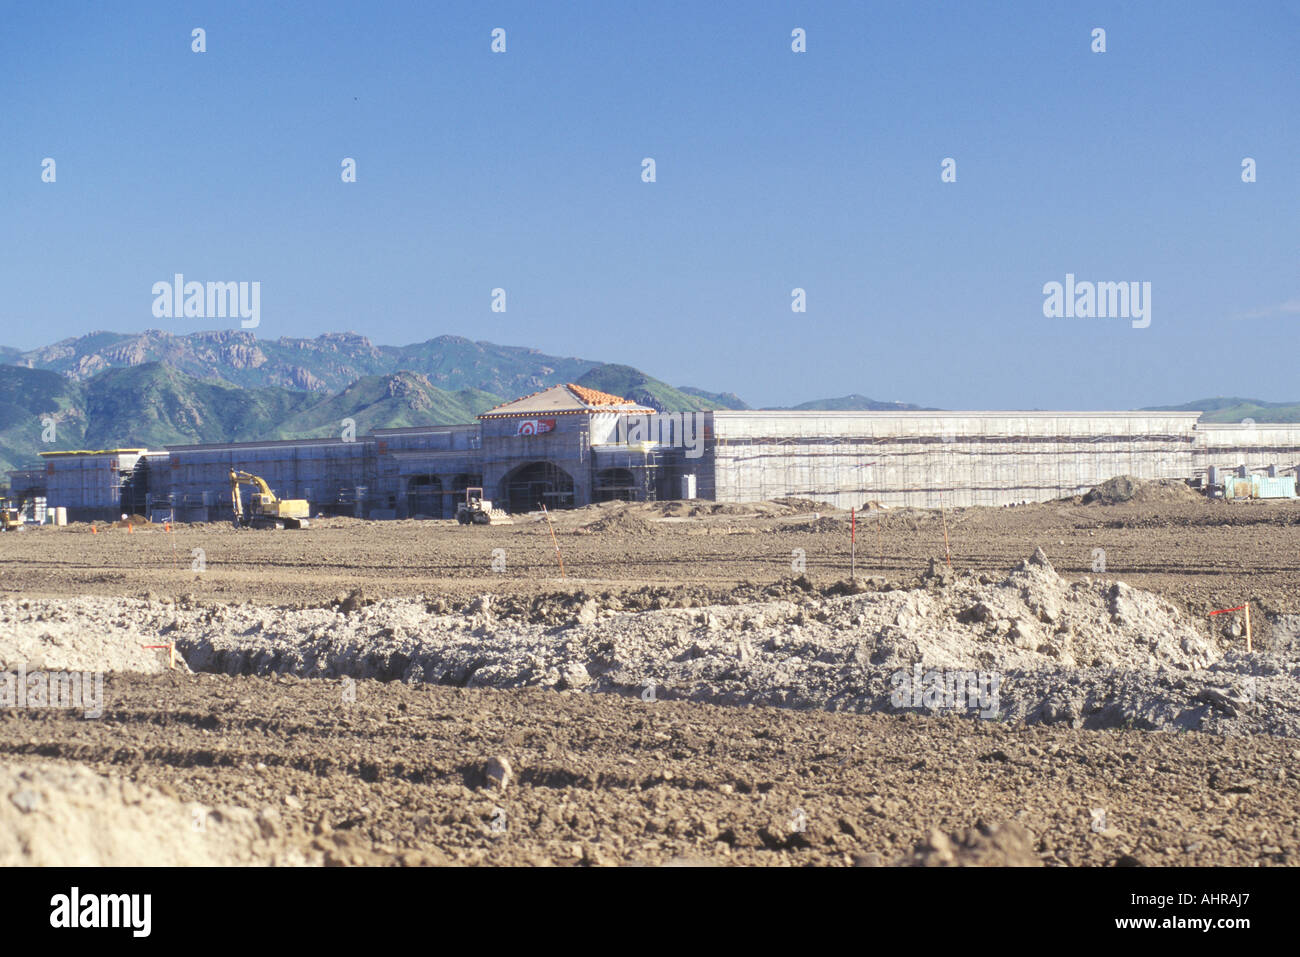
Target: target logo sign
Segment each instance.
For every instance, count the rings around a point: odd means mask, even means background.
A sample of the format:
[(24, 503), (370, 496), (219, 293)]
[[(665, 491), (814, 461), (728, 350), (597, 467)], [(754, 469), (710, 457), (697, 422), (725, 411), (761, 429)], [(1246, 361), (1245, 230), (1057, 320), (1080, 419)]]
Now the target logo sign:
[(522, 421), (518, 424), (516, 436), (537, 435), (553, 431), (555, 427), (555, 419), (535, 419)]

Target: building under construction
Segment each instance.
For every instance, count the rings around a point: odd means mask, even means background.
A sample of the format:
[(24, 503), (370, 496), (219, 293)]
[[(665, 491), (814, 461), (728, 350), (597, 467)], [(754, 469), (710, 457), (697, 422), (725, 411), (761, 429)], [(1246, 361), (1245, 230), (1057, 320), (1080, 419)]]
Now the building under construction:
[(1212, 473), (1271, 473), (1277, 480), (1254, 488), (1294, 487), (1295, 468), (1300, 464), (1300, 425), (1205, 424), (1196, 412), (787, 412), (739, 411), (663, 414), (617, 396), (567, 383), (489, 409), (472, 424), (376, 430), (358, 437), (42, 453), (43, 467), (10, 472), (12, 495), (65, 507), (70, 521), (115, 518), (127, 512), (183, 521), (225, 520), (232, 516), (228, 476), (232, 468), (263, 476), (281, 498), (307, 498), (314, 514), (386, 518), (451, 518), (467, 487), (482, 486), (488, 499), (513, 514), (615, 499), (642, 501), (698, 497), (731, 503), (797, 496), (847, 508), (874, 502), (887, 507), (990, 506), (1055, 499), (1080, 493), (1114, 476), (1195, 480)]

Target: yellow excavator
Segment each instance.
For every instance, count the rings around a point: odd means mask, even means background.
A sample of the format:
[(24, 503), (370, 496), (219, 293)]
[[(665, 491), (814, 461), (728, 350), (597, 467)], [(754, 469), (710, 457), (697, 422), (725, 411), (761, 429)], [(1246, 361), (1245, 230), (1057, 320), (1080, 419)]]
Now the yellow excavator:
[[(260, 477), (244, 471), (231, 470), (229, 474), (235, 526), (240, 527), (269, 528), (280, 529), (287, 528), (294, 529), (307, 528), (310, 506), (306, 499), (278, 499), (265, 480)], [(248, 485), (256, 489), (251, 496), (249, 508), (246, 512), (241, 504), (240, 485)]]

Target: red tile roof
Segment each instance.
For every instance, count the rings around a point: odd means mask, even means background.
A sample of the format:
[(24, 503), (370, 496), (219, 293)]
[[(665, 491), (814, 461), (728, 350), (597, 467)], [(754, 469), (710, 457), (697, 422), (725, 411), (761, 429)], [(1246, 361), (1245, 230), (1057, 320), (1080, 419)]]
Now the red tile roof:
[[(637, 403), (620, 396), (581, 386), (574, 383), (567, 383), (547, 388), (503, 403), (482, 413), (479, 418), (517, 415), (554, 414), (571, 414), (584, 412), (593, 409), (616, 408), (630, 412), (649, 412), (653, 410), (643, 408)], [(532, 401), (544, 396), (548, 397), (540, 401)]]

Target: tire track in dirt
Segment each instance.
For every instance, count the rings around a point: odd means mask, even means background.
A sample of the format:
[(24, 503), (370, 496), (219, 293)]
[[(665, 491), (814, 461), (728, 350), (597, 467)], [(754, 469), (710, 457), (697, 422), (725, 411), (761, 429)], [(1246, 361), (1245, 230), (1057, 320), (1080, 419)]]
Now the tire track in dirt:
[[(344, 703), (340, 682), (167, 675), (109, 677), (105, 717), (93, 722), (63, 712), (0, 711), (0, 755), (28, 762), (75, 763), (169, 791), (179, 800), (277, 811), (279, 837), (306, 850), (325, 842), (337, 863), (666, 863), (674, 860), (780, 865), (900, 862), (935, 828), (955, 833), (983, 822), (1015, 821), (1033, 835), (1032, 854), (1039, 863), (1107, 865), (1127, 856), (1149, 864), (1296, 864), (1300, 840), (1293, 814), (1299, 752), (1295, 741), (1014, 727), (962, 719), (824, 714), (535, 691), (512, 692), (357, 682), (355, 704)], [(508, 757), (516, 777), (504, 793), (484, 786), (483, 763), (495, 753)], [(346, 852), (328, 840), (346, 831)]]

